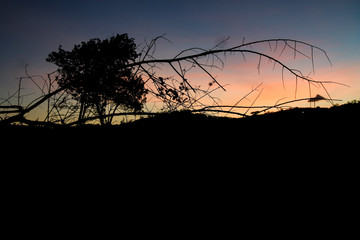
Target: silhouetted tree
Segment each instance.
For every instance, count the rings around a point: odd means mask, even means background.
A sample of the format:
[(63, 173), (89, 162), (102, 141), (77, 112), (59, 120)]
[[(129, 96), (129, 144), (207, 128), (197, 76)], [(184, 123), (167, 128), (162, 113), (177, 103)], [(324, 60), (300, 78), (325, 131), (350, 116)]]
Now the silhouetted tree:
[[(334, 84), (347, 85), (337, 82), (315, 80), (304, 74), (299, 70), (290, 67), (279, 59), (286, 49), (290, 50), (294, 56), (300, 55), (311, 62), (313, 74), (315, 70), (315, 51), (322, 53), (331, 65), (330, 59), (324, 50), (309, 43), (290, 39), (271, 39), (248, 42), (243, 41), (238, 45), (227, 48), (222, 47), (229, 38), (225, 39), (211, 49), (195, 48), (186, 49), (171, 58), (157, 58), (155, 54), (157, 41), (161, 39), (167, 39), (163, 36), (157, 37), (148, 42), (136, 46), (133, 38), (128, 38), (127, 34), (121, 34), (105, 40), (93, 39), (75, 46), (71, 51), (66, 51), (60, 46), (57, 52), (52, 52), (46, 60), (57, 65), (58, 69), (46, 77), (40, 76), (40, 84), (36, 80), (36, 76), (31, 76), (25, 71), (27, 76), (20, 78), (18, 90), (0, 102), (0, 123), (9, 124), (16, 122), (35, 125), (48, 125), (57, 124), (70, 125), (83, 124), (88, 121), (99, 120), (102, 125), (111, 123), (114, 116), (141, 115), (157, 115), (159, 107), (154, 107), (146, 112), (140, 111), (144, 105), (147, 94), (167, 112), (185, 110), (193, 112), (209, 112), (247, 116), (250, 109), (260, 109), (253, 114), (258, 114), (273, 108), (279, 108), (285, 104), (307, 100), (311, 102), (325, 100), (333, 104), (333, 100), (324, 85)], [(254, 103), (261, 93), (260, 84), (239, 100), (233, 105), (220, 105), (221, 100), (213, 95), (214, 91), (221, 90), (226, 91), (226, 85), (214, 74), (213, 69), (223, 70), (225, 63), (226, 55), (241, 54), (245, 62), (248, 55), (253, 55), (258, 57), (257, 69), (259, 73), (264, 63), (271, 64), (274, 71), (275, 66), (280, 66), (283, 85), (285, 86), (284, 72), (288, 72), (294, 77), (295, 85), (295, 99), (285, 102), (277, 101), (275, 105), (265, 106), (255, 106)], [(30, 102), (27, 106), (23, 106), (22, 101), (24, 94), (20, 83), (25, 79), (31, 80), (41, 92), (41, 96)], [(47, 104), (47, 113), (44, 121), (31, 121), (24, 116), (42, 104)], [(297, 88), (299, 80), (308, 84), (309, 94), (308, 98), (297, 99)], [(256, 91), (258, 95), (250, 106), (242, 106), (238, 104)], [(311, 90), (312, 86), (323, 89), (327, 97), (312, 97)], [(200, 72), (201, 78), (208, 79), (208, 83), (203, 87), (194, 84), (195, 78)], [(16, 99), (17, 104), (12, 103), (11, 99)], [(120, 109), (133, 111), (116, 111)]]
[(134, 67), (125, 67), (131, 63), (139, 56), (136, 50), (136, 45), (133, 39), (126, 34), (121, 35), (117, 34), (109, 39), (102, 40), (98, 39), (92, 39), (87, 42), (83, 42), (79, 45), (75, 45), (71, 51), (64, 50), (60, 44), (58, 51), (50, 53), (46, 60), (57, 65), (59, 74), (56, 80), (59, 86), (64, 89), (69, 93), (80, 103), (79, 122), (84, 118), (87, 111), (92, 110), (97, 114), (102, 125), (111, 122), (112, 117), (107, 117), (106, 108), (110, 103), (109, 113), (114, 112), (119, 107), (139, 111), (142, 107), (146, 100), (146, 90), (144, 86), (144, 82), (141, 77), (136, 75), (133, 70)]

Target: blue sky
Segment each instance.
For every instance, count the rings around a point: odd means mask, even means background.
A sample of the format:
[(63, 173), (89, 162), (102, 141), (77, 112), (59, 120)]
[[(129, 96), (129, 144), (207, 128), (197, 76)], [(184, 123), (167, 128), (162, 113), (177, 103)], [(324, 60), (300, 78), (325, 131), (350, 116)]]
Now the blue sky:
[(16, 78), (24, 75), (24, 67), (28, 63), (30, 72), (36, 74), (44, 74), (56, 68), (44, 60), (50, 52), (56, 50), (60, 44), (66, 49), (70, 50), (74, 45), (92, 38), (106, 38), (119, 33), (128, 33), (137, 43), (164, 34), (171, 40), (172, 44), (165, 42), (158, 46), (157, 55), (167, 57), (172, 54), (189, 47), (197, 47), (210, 48), (220, 39), (230, 36), (229, 45), (241, 43), (243, 36), (247, 41), (274, 38), (290, 38), (305, 41), (321, 47), (327, 51), (333, 63), (333, 68), (328, 71), (334, 76), (347, 68), (348, 84), (352, 84), (351, 89), (338, 89), (341, 93), (334, 95), (358, 100), (360, 96), (360, 57), (360, 4), (359, 0), (282, 1), (260, 0), (238, 1), (230, 0), (208, 1), (184, 0), (179, 1), (165, 0), (108, 1), (84, 0), (57, 0), (32, 1), (2, 0), (0, 14), (0, 97), (9, 90), (15, 90), (17, 83)]

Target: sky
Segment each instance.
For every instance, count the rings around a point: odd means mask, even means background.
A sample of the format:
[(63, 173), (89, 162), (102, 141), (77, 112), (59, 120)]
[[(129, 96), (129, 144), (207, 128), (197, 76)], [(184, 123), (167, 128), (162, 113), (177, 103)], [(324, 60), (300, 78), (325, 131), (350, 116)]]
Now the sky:
[[(331, 59), (332, 67), (321, 52), (315, 52), (315, 73), (310, 76), (317, 80), (342, 82), (350, 87), (330, 84), (327, 88), (333, 99), (340, 99), (344, 102), (360, 98), (360, 2), (356, 0), (313, 0), (307, 1), (237, 0), (199, 0), (176, 0), (148, 0), (125, 1), (101, 0), (35, 0), (31, 1), (1, 0), (0, 17), (0, 97), (4, 97), (16, 90), (19, 77), (24, 76), (25, 64), (30, 74), (45, 74), (57, 69), (54, 65), (45, 61), (48, 54), (62, 45), (64, 49), (71, 50), (74, 45), (92, 38), (106, 39), (116, 34), (127, 33), (138, 44), (148, 41), (157, 36), (164, 34), (172, 42), (162, 41), (157, 45), (156, 56), (160, 58), (172, 57), (182, 50), (192, 47), (210, 48), (226, 37), (231, 37), (225, 47), (240, 45), (244, 37), (246, 42), (266, 39), (279, 38), (295, 39), (313, 44), (325, 50)], [(289, 74), (285, 76), (285, 87), (283, 86), (280, 68), (274, 70), (264, 62), (259, 75), (257, 68), (258, 58), (249, 57), (246, 62), (236, 57), (226, 60), (224, 70), (215, 73), (218, 81), (227, 86), (227, 91), (218, 93), (224, 104), (234, 104), (243, 96), (261, 83), (262, 92), (256, 104), (274, 104), (281, 99), (294, 100), (295, 80)], [(287, 51), (282, 55), (274, 53), (280, 60), (294, 68), (308, 72), (311, 65), (299, 56), (293, 60), (293, 52)], [(307, 84), (299, 82), (297, 97), (309, 97)], [(320, 94), (325, 95), (323, 89), (314, 87), (310, 95)], [(263, 50), (269, 52), (268, 46), (261, 46)], [(247, 100), (243, 104), (252, 104), (251, 100)], [(205, 81), (198, 84), (206, 84)]]

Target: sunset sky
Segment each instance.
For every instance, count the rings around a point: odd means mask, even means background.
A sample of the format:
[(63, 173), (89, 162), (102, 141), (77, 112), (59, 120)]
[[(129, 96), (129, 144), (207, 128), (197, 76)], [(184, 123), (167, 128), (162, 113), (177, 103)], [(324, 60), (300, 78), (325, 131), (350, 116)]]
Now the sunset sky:
[[(315, 74), (310, 75), (315, 80), (339, 82), (350, 86), (328, 85), (327, 90), (334, 99), (341, 99), (343, 104), (347, 101), (360, 98), (360, 0), (312, 0), (308, 1), (236, 0), (207, 1), (187, 0), (176, 1), (168, 0), (103, 1), (97, 0), (35, 0), (31, 1), (1, 0), (0, 15), (0, 97), (6, 97), (9, 91), (15, 91), (17, 87), (17, 78), (24, 75), (24, 68), (27, 63), (29, 74), (45, 74), (55, 70), (55, 66), (45, 61), (47, 55), (61, 44), (64, 49), (71, 50), (74, 45), (92, 38), (104, 39), (119, 33), (127, 33), (139, 44), (163, 34), (172, 42), (160, 41), (157, 47), (156, 55), (159, 59), (172, 57), (182, 50), (191, 47), (211, 48), (226, 37), (231, 37), (224, 47), (240, 45), (245, 37), (245, 42), (267, 39), (280, 38), (295, 39), (313, 44), (325, 50), (331, 59), (332, 67), (327, 61), (325, 56), (319, 51), (315, 52)], [(240, 55), (226, 59), (224, 71), (214, 71), (218, 81), (227, 86), (227, 92), (218, 92), (224, 104), (234, 104), (254, 87), (261, 83), (262, 92), (256, 104), (275, 104), (279, 99), (293, 100), (295, 93), (295, 78), (285, 74), (285, 89), (282, 82), (281, 68), (272, 69), (272, 64), (268, 64), (264, 61), (259, 75), (257, 68), (258, 58), (248, 55), (245, 63)], [(311, 62), (300, 57), (293, 59), (293, 51), (287, 51), (279, 58), (280, 50), (273, 55), (292, 67), (301, 70), (307, 75), (311, 70)], [(308, 97), (308, 87), (306, 83), (299, 82), (297, 98)], [(313, 87), (311, 95), (325, 95), (324, 89)], [(195, 84), (208, 84), (211, 79), (199, 81), (194, 73), (194, 82), (201, 81)], [(269, 54), (269, 45), (259, 46)], [(251, 104), (251, 98), (241, 104)], [(169, 74), (165, 68), (164, 75)], [(253, 99), (259, 94), (255, 92)]]

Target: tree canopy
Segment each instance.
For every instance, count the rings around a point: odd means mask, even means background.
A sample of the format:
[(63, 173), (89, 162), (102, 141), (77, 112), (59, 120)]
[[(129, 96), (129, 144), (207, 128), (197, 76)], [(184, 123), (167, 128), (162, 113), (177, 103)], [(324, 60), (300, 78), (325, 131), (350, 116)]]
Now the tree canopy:
[(93, 39), (75, 46), (71, 51), (65, 51), (60, 44), (58, 51), (50, 53), (46, 60), (57, 65), (59, 74), (57, 78), (57, 83), (74, 97), (81, 105), (79, 120), (81, 119), (89, 108), (93, 108), (98, 114), (102, 121), (102, 117), (105, 113), (105, 107), (109, 104), (115, 104), (116, 108), (120, 106), (125, 109), (140, 110), (146, 100), (146, 92), (143, 79), (135, 74), (132, 67), (123, 67), (130, 63), (134, 62), (139, 55), (136, 51), (136, 45), (133, 38), (128, 38), (127, 34), (118, 34), (109, 39), (101, 40), (97, 38)]

